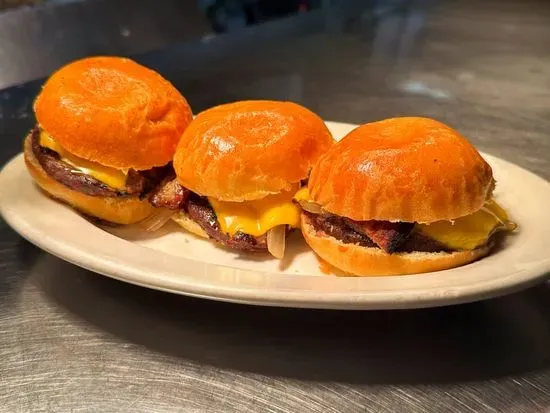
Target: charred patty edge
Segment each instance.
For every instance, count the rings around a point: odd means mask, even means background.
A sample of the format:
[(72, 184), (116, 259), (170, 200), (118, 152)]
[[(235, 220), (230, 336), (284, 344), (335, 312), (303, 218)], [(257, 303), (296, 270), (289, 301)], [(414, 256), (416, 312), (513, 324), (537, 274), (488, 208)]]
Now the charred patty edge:
[(229, 248), (245, 251), (267, 251), (267, 241), (266, 236), (256, 237), (245, 233), (239, 232), (232, 236), (222, 231), (214, 210), (207, 199), (191, 192), (183, 209), (189, 216), (193, 220), (205, 231), (208, 237)]
[[(370, 239), (367, 235), (357, 231), (349, 225), (346, 218), (331, 214), (318, 215), (304, 211), (302, 212), (308, 217), (311, 224), (315, 230), (326, 234), (346, 244), (354, 244), (365, 247), (381, 249), (378, 245)], [(400, 253), (427, 252), (429, 253), (448, 252), (454, 252), (455, 250), (450, 249), (437, 241), (414, 229), (403, 242), (398, 246), (400, 247), (387, 254)]]

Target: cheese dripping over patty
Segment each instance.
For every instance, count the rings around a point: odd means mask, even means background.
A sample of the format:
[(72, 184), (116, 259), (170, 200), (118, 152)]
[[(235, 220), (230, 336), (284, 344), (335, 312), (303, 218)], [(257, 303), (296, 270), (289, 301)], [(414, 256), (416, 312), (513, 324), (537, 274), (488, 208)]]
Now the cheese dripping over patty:
[(300, 224), (300, 207), (292, 200), (298, 188), (296, 184), (290, 191), (286, 191), (276, 194), (269, 195), (263, 198), (256, 200), (240, 202), (232, 202), (222, 201), (212, 198), (208, 198), (209, 201), (216, 214), (221, 230), (231, 235), (240, 232), (254, 236), (260, 236), (265, 234), (271, 229), (281, 225), (287, 225), (294, 228), (298, 228)]
[(124, 190), (126, 186), (127, 175), (127, 171), (120, 170), (115, 168), (108, 167), (95, 162), (90, 161), (77, 157), (66, 150), (52, 137), (41, 129), (40, 133), (39, 142), (40, 146), (50, 149), (58, 153), (62, 161), (72, 166), (76, 172), (88, 175), (93, 177), (96, 179), (117, 190)]

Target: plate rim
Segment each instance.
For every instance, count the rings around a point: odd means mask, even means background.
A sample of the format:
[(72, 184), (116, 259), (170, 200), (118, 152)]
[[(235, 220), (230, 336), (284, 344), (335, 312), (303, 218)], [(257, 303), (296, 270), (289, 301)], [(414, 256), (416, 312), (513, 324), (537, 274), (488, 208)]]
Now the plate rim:
[[(550, 259), (541, 261), (538, 266), (520, 271), (522, 277), (514, 277), (518, 271), (510, 272), (507, 276), (485, 280), (447, 289), (441, 287), (402, 290), (397, 300), (395, 291), (381, 291), (325, 292), (321, 296), (318, 291), (299, 290), (293, 291), (273, 289), (268, 291), (257, 288), (246, 288), (236, 286), (220, 285), (195, 278), (191, 281), (159, 271), (148, 282), (141, 281), (143, 277), (136, 279), (135, 274), (141, 270), (130, 265), (122, 266), (115, 261), (102, 261), (89, 252), (76, 245), (67, 246), (36, 228), (32, 228), (25, 220), (6, 210), (4, 198), (0, 193), (0, 212), (7, 224), (25, 239), (48, 253), (72, 264), (117, 280), (144, 287), (177, 294), (222, 301), (258, 305), (288, 307), (362, 310), (419, 308), (443, 306), (469, 302), (499, 296), (521, 290), (550, 278)], [(550, 183), (538, 175), (515, 164), (492, 155), (480, 152), (484, 156), (488, 156), (496, 160), (507, 168), (517, 168), (550, 188)], [(193, 260), (197, 264), (222, 268), (226, 271), (248, 273), (260, 273), (256, 270), (239, 268)], [(0, 173), (0, 184), (5, 173), (23, 162), (23, 155), (19, 153), (4, 165)], [(327, 121), (327, 123), (343, 128), (354, 128), (354, 124)], [(178, 257), (158, 251), (154, 253), (168, 255), (179, 260), (192, 261), (188, 258)], [(360, 280), (366, 278), (344, 277), (334, 277), (341, 280)], [(282, 276), (272, 272), (260, 272), (264, 275)], [(144, 246), (132, 243), (133, 247), (151, 250)], [(392, 277), (423, 277), (423, 274)], [(111, 234), (105, 233), (121, 241), (126, 241)], [(301, 278), (319, 276), (295, 275)], [(366, 277), (372, 279), (380, 277)]]

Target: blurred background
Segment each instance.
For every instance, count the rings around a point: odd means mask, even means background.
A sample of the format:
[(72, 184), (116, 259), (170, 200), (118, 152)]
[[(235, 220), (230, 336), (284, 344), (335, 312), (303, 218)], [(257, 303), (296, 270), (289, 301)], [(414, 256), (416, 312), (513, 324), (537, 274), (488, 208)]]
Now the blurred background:
[(550, 154), (550, 144), (546, 131), (550, 129), (549, 100), (550, 47), (550, 1), (539, 0), (120, 0), (0, 0), (0, 91), (0, 133), (18, 137), (33, 123), (31, 107), (32, 100), (44, 78), (61, 65), (81, 57), (100, 54), (129, 56), (163, 74), (183, 92), (196, 112), (226, 101), (255, 98), (288, 99), (306, 105), (326, 119), (360, 123), (398, 115), (418, 115), (435, 117), (461, 130), (483, 150), (514, 161), (538, 173), (547, 174), (542, 154)]

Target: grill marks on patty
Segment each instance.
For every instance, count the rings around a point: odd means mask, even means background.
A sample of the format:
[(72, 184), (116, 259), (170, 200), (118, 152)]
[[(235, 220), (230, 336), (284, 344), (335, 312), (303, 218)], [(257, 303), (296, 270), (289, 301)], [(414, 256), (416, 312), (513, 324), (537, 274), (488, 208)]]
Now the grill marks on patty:
[(127, 176), (125, 191), (120, 191), (111, 187), (91, 176), (83, 173), (77, 170), (71, 165), (61, 159), (58, 153), (48, 148), (40, 146), (40, 130), (36, 126), (31, 133), (32, 145), (33, 152), (38, 161), (46, 173), (58, 182), (74, 190), (91, 196), (108, 197), (119, 197), (139, 194), (141, 198), (146, 197), (161, 181), (172, 169), (170, 164), (164, 167), (153, 168), (147, 171), (141, 171), (129, 170)]
[[(308, 212), (304, 212), (309, 218), (314, 228), (318, 231), (323, 232), (347, 244), (356, 244), (364, 247), (377, 248), (382, 248), (386, 253), (407, 252), (449, 252), (450, 250), (440, 243), (419, 232), (414, 230), (414, 224), (410, 223), (394, 223), (383, 221), (370, 221), (358, 222), (334, 215), (328, 214), (317, 215)], [(367, 233), (371, 233), (372, 239)], [(374, 240), (378, 240), (379, 244)]]

